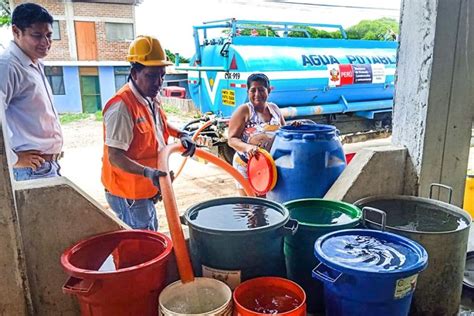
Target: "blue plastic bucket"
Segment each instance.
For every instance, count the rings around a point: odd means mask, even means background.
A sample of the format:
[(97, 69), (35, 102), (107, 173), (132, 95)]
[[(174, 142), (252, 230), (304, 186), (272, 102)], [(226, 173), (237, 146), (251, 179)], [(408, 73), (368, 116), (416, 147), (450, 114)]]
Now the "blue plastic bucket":
[(278, 177), (276, 185), (267, 195), (268, 199), (279, 202), (286, 202), (292, 200), (306, 198), (319, 198), (323, 197), (345, 168), (346, 164), (345, 157), (341, 143), (338, 137), (338, 132), (334, 126), (319, 124), (305, 124), (298, 126), (284, 126), (277, 131), (270, 153), (274, 159), (277, 170)]
[(397, 316), (408, 315), (409, 310), (418, 275), (427, 265), (428, 255), (425, 249), (417, 243), (407, 238), (395, 234), (372, 230), (348, 229), (327, 234), (316, 240), (314, 252), (320, 263), (313, 271), (313, 277), (324, 282), (326, 315), (331, 316), (348, 315), (381, 316)]

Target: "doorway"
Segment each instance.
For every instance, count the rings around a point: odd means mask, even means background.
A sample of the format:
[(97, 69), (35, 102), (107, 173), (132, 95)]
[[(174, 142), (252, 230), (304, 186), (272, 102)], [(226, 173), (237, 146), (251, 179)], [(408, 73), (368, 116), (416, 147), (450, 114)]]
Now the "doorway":
[(97, 60), (97, 42), (96, 37), (95, 22), (90, 22), (74, 21), (75, 25), (76, 41), (78, 60)]
[(83, 113), (94, 113), (101, 110), (102, 108), (101, 102), (100, 87), (98, 71), (98, 67), (79, 67), (80, 82), (81, 88), (81, 95), (82, 107)]

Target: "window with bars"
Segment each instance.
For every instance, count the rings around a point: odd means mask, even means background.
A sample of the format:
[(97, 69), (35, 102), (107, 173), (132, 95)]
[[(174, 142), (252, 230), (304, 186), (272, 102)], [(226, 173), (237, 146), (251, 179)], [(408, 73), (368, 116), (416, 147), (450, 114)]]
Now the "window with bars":
[(117, 92), (127, 81), (130, 70), (130, 67), (128, 66), (116, 66), (115, 68), (114, 66), (115, 86)]
[(134, 35), (133, 24), (129, 23), (111, 23), (107, 22), (105, 23), (106, 35), (106, 40), (109, 41), (131, 41), (134, 39)]
[(54, 95), (65, 95), (64, 77), (63, 74), (63, 67), (57, 66), (45, 66), (44, 69), (46, 77), (50, 84), (52, 91)]
[(59, 21), (55, 20), (54, 19), (52, 26), (53, 31), (52, 34), (52, 40), (61, 40), (60, 31), (60, 25)]

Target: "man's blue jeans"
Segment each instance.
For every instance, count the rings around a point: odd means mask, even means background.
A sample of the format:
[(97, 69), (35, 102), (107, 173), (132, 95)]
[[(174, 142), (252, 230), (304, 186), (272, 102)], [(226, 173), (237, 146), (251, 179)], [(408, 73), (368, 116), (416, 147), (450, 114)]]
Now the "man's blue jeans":
[(18, 181), (31, 180), (45, 178), (55, 177), (60, 176), (60, 167), (57, 161), (45, 161), (40, 167), (34, 170), (30, 167), (18, 168), (13, 168), (13, 172), (15, 180)]
[(146, 229), (156, 231), (158, 230), (158, 223), (155, 206), (152, 200), (148, 199), (141, 199), (137, 200), (127, 199), (113, 195), (106, 191), (106, 199), (110, 207), (120, 219), (134, 229)]

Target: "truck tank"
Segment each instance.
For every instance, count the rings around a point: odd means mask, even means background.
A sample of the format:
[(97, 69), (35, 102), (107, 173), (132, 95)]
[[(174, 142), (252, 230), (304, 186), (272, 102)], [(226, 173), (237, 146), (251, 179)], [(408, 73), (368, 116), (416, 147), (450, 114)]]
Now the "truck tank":
[[(205, 132), (208, 147), (219, 147), (220, 155), (230, 161), (234, 151), (226, 145), (226, 121), (237, 107), (247, 101), (247, 78), (251, 73), (262, 72), (269, 77), (271, 84), (269, 99), (280, 107), (287, 120), (309, 118), (313, 121), (334, 124), (343, 134), (348, 133), (380, 129), (390, 126), (393, 100), (397, 42), (388, 41), (349, 40), (341, 25), (308, 23), (242, 20), (229, 19), (207, 22), (193, 27), (195, 46), (195, 53), (189, 65), (176, 68), (188, 71), (188, 84), (190, 94), (197, 108), (203, 113), (209, 113), (218, 118), (213, 126)], [(322, 38), (311, 38), (308, 28), (339, 30), (342, 39)], [(296, 31), (304, 37), (290, 37)], [(188, 130), (192, 131), (198, 128), (188, 125)]]
[[(392, 113), (397, 42), (384, 41), (348, 40), (342, 27), (338, 25), (240, 20), (228, 20), (208, 22), (194, 28), (196, 52), (191, 61), (192, 67), (181, 67), (188, 70), (189, 91), (194, 102), (201, 112), (211, 112), (223, 117), (229, 117), (238, 106), (247, 101), (247, 91), (246, 80), (249, 75), (256, 72), (264, 72), (269, 78), (272, 86), (269, 101), (276, 103), (287, 119), (344, 114), (373, 120), (380, 114)], [(321, 28), (335, 28), (341, 31), (343, 39), (300, 38), (286, 36), (292, 31), (298, 31), (309, 36), (306, 27)], [(271, 30), (279, 36), (242, 36), (241, 31), (250, 28), (255, 35), (258, 30)], [(218, 29), (217, 37), (210, 38), (210, 32)]]

